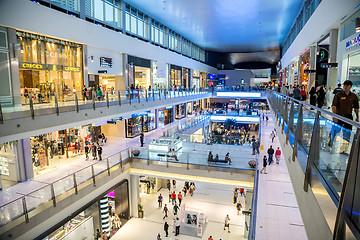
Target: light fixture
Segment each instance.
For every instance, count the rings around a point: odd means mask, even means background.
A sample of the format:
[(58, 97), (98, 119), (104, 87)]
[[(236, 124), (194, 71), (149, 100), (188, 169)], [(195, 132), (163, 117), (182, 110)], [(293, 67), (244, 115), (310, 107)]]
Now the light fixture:
[(94, 56), (93, 55), (87, 58), (90, 59), (91, 63), (95, 62), (94, 61)]
[(354, 19), (355, 21), (355, 26), (356, 32), (360, 32), (360, 18), (358, 17)]

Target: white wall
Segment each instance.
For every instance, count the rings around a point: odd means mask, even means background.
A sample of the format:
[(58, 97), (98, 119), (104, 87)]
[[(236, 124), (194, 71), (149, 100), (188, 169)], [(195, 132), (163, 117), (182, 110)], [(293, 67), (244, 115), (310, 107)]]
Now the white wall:
[(359, 4), (359, 0), (322, 0), (318, 7), (295, 39), (287, 51), (281, 59), (283, 69), (290, 64), (292, 59), (301, 53), (305, 48), (314, 43), (320, 40), (322, 34), (328, 33), (331, 29), (336, 28), (340, 26), (340, 19), (354, 11), (354, 7)]
[(165, 68), (163, 63), (169, 63), (189, 68), (217, 74), (217, 69), (162, 48), (140, 40), (125, 35), (88, 22), (32, 2), (28, 0), (13, 0), (11, 1), (0, 1), (0, 24), (9, 27), (15, 28), (21, 30), (54, 37), (89, 45), (93, 47), (104, 48), (121, 53), (126, 53), (143, 58), (156, 60), (161, 62), (160, 69)]
[(93, 217), (91, 217), (85, 222), (80, 225), (75, 229), (71, 231), (68, 235), (63, 238), (63, 240), (83, 239), (93, 239), (95, 234), (93, 221)]
[(225, 81), (226, 86), (232, 87), (233, 86), (241, 85), (241, 79), (245, 79), (244, 84), (248, 86), (250, 85), (250, 79), (253, 78), (253, 74), (251, 70), (243, 69), (245, 70), (221, 70), (220, 69), (219, 74), (225, 74), (226, 76), (226, 83)]
[[(88, 57), (93, 56), (93, 61), (92, 63), (90, 59), (88, 59), (88, 74), (98, 74), (99, 69), (100, 70), (106, 70), (108, 75), (123, 75), (123, 65), (122, 54), (119, 52), (111, 51), (95, 47), (89, 46), (88, 47)], [(100, 57), (105, 57), (112, 58), (112, 61), (113, 65), (111, 68), (107, 67), (101, 67), (100, 64)]]
[(346, 49), (346, 42), (360, 35), (358, 34), (360, 33), (356, 33), (351, 36), (345, 39), (338, 44), (338, 49), (337, 53), (338, 57), (338, 74), (337, 79), (340, 79), (341, 83), (348, 79), (348, 58), (349, 54), (355, 53), (360, 51), (360, 44), (357, 44), (352, 47), (348, 49)]

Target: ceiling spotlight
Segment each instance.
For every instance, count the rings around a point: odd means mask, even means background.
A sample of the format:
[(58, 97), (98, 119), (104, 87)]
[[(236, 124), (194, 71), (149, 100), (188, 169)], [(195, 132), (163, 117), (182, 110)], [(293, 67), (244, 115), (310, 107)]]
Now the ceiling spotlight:
[(356, 32), (360, 32), (360, 18), (358, 17), (356, 18), (355, 19), (355, 24)]

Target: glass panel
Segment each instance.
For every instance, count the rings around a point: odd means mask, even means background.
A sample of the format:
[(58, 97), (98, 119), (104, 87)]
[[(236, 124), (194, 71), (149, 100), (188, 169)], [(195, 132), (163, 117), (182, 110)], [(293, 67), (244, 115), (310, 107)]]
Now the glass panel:
[(21, 198), (19, 199), (14, 201), (1, 207), (0, 210), (0, 226), (4, 225), (10, 222), (14, 219), (23, 215), (23, 207), (22, 200)]
[(115, 9), (115, 27), (122, 28), (122, 22), (121, 20), (122, 16), (122, 11), (120, 9), (116, 8)]
[(95, 18), (100, 20), (103, 21), (104, 19), (104, 5), (103, 1), (99, 0), (94, 0), (94, 6)]
[(140, 36), (144, 37), (144, 22), (142, 20), (138, 20), (138, 33), (136, 33)]
[(58, 181), (57, 181), (53, 184), (55, 193), (55, 196), (58, 196), (67, 191), (71, 189), (73, 189), (74, 185), (73, 177), (74, 176), (70, 175), (66, 177)]
[(130, 14), (128, 13), (127, 12), (125, 17), (126, 19), (125, 18), (126, 24), (126, 31), (130, 31), (130, 24), (131, 26), (130, 18)]
[(131, 15), (131, 32), (135, 34), (137, 34), (137, 21), (136, 16)]
[(88, 179), (92, 178), (92, 172), (91, 167), (87, 167), (87, 168), (81, 170), (75, 173), (76, 178), (77, 182), (78, 185), (88, 180)]
[(110, 25), (114, 25), (114, 10), (113, 6), (107, 3), (105, 3), (105, 22)]
[(51, 189), (50, 185), (42, 188), (25, 196), (27, 208), (27, 209), (29, 213), (32, 209), (33, 210), (41, 204), (52, 199), (51, 194)]

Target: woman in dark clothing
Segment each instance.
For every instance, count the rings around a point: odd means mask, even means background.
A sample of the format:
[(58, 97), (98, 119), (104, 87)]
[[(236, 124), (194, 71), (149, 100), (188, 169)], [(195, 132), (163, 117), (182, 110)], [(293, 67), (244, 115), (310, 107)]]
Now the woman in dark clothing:
[(310, 95), (310, 104), (314, 106), (316, 106), (316, 92), (315, 87), (312, 87), (309, 93)]
[(317, 94), (318, 98), (317, 96), (317, 103), (319, 108), (322, 108), (323, 104), (324, 106), (325, 96), (325, 92), (323, 86), (323, 84), (318, 91)]

